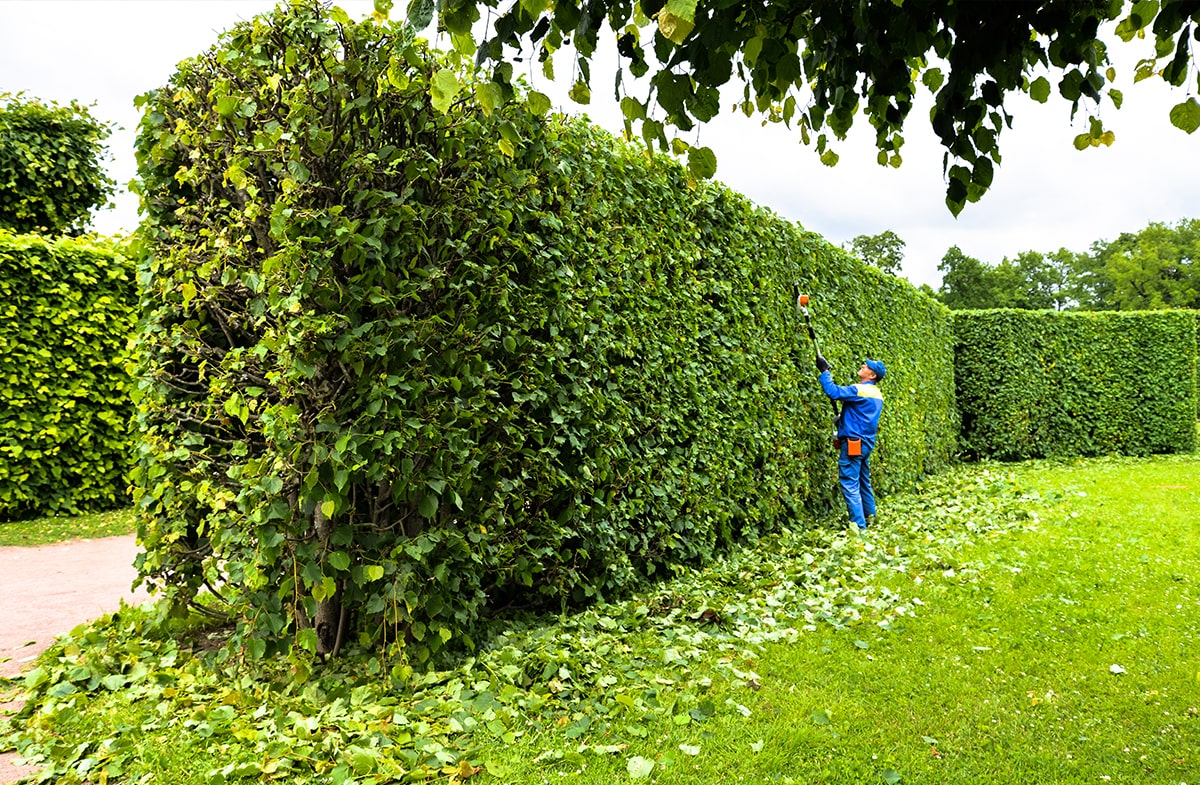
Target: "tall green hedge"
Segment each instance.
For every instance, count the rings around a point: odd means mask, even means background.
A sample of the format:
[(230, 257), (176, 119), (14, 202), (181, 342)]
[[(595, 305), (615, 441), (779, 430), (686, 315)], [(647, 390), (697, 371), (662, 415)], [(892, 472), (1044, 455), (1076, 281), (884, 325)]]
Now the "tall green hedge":
[(1196, 450), (1197, 372), (1197, 327), (1195, 311), (1073, 312), (989, 310), (955, 312), (956, 378), (962, 419), (961, 448), (966, 455), (1007, 460), (1109, 454), (1142, 455)]
[(0, 230), (0, 521), (104, 509), (128, 503), (127, 474), (133, 456), (129, 426), (132, 411), (126, 350), (137, 307), (132, 264), (110, 247), (87, 240), (51, 240), (32, 235), (14, 235)]
[(736, 542), (835, 505), (828, 411), (794, 312), (793, 283), (812, 291), (830, 356), (848, 378), (865, 352), (888, 360), (889, 424), (877, 458), (882, 488), (901, 488), (948, 461), (954, 445), (950, 320), (946, 309), (719, 186), (692, 182), (681, 167), (627, 147), (584, 122), (539, 116), (540, 95), (499, 107), (496, 84), (474, 82), (401, 29), (328, 18), (318, 6), (296, 6), (233, 29), (212, 51), (183, 64), (169, 85), (147, 96), (138, 147), (152, 251), (141, 274), (148, 288), (138, 400), (141, 447), (137, 476), (143, 575), (183, 602), (214, 578), (241, 586), (246, 603), (238, 640), (252, 656), (294, 646), (332, 654), (347, 642), (400, 641), (417, 661), (453, 642), (469, 646), (478, 616), (509, 605), (571, 604), (617, 593), (646, 576), (704, 561)]

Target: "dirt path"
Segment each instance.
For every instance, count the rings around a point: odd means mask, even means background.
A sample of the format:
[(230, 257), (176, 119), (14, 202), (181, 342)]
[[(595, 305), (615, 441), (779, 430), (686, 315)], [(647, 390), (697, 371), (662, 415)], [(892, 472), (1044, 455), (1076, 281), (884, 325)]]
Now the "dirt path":
[[(137, 550), (134, 536), (75, 541), (39, 547), (0, 547), (0, 597), (4, 598), (5, 609), (0, 618), (0, 676), (13, 677), (30, 664), (58, 635), (68, 632), (79, 624), (118, 608), (121, 600), (135, 604), (149, 599), (143, 590), (132, 592), (131, 585), (136, 575), (133, 565)], [(14, 754), (0, 754), (0, 783), (10, 783), (33, 772), (30, 768), (16, 766)], [(13, 705), (0, 703), (0, 712), (14, 709)]]

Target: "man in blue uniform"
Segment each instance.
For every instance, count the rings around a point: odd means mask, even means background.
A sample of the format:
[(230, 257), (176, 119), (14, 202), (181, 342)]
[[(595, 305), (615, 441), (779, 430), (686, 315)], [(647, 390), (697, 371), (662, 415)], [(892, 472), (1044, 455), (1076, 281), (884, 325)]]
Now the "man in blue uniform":
[(859, 383), (846, 386), (838, 386), (833, 381), (829, 364), (820, 354), (816, 361), (820, 382), (825, 393), (831, 400), (841, 402), (841, 413), (837, 420), (837, 438), (839, 446), (839, 482), (852, 524), (861, 532), (867, 530), (867, 518), (873, 518), (876, 510), (875, 499), (870, 479), (869, 457), (874, 448), (883, 404), (883, 397), (877, 385), (885, 376), (886, 370), (882, 360), (866, 359), (858, 371)]

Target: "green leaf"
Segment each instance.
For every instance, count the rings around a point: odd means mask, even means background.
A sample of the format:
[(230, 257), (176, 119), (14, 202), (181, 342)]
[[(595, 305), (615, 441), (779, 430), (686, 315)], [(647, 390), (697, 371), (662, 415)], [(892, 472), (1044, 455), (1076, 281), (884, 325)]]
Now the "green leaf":
[(708, 147), (693, 147), (688, 150), (688, 168), (692, 175), (698, 179), (709, 179), (716, 175), (717, 167), (717, 161), (715, 153)]
[(1084, 82), (1084, 76), (1078, 68), (1074, 68), (1069, 71), (1067, 71), (1059, 82), (1059, 89), (1061, 94), (1067, 99), (1071, 101), (1076, 101), (1082, 96), (1082, 86)]
[(530, 112), (536, 115), (541, 116), (548, 114), (552, 107), (551, 99), (543, 93), (536, 91), (530, 91), (526, 97), (526, 105)]
[(315, 654), (317, 650), (317, 639), (315, 630), (310, 627), (299, 630), (296, 637), (298, 646), (303, 649)]
[(881, 772), (881, 776), (886, 785), (897, 785), (902, 779), (900, 773), (893, 769), (886, 769)]
[(122, 674), (111, 674), (101, 678), (101, 682), (109, 691), (115, 691), (120, 689), (126, 685), (126, 677)]
[(1029, 94), (1032, 99), (1040, 103), (1046, 103), (1049, 97), (1051, 90), (1051, 83), (1044, 77), (1039, 77), (1030, 84), (1029, 90)]
[(370, 565), (364, 568), (364, 572), (368, 580), (374, 581), (382, 579), (384, 577), (385, 571), (384, 567), (380, 565)]
[(761, 33), (746, 41), (743, 47), (742, 56), (745, 63), (752, 67), (756, 64), (757, 60), (761, 53), (764, 40)]
[(324, 500), (321, 505), (321, 512), (326, 519), (332, 518), (336, 511), (336, 504), (335, 500)]
[(627, 760), (627, 770), (631, 778), (636, 779), (644, 779), (649, 777), (654, 768), (654, 761), (640, 756), (634, 756)]
[(218, 98), (215, 109), (219, 115), (225, 118), (233, 117), (236, 113), (242, 101), (236, 96), (225, 95)]
[(329, 564), (336, 570), (340, 571), (344, 571), (348, 570), (351, 562), (350, 556), (345, 551), (336, 551), (329, 555), (328, 560)]
[(824, 709), (813, 710), (811, 717), (811, 721), (816, 725), (824, 726), (830, 724), (831, 720), (829, 712)]
[(1074, 137), (1073, 143), (1075, 148), (1081, 151), (1086, 149), (1092, 145), (1092, 137), (1090, 133), (1082, 133)]
[(686, 21), (694, 23), (697, 4), (697, 0), (667, 0), (666, 9), (672, 14)]
[(634, 98), (626, 96), (621, 99), (620, 106), (623, 117), (628, 120), (644, 120), (646, 117), (646, 109), (644, 104), (638, 100)]
[(944, 75), (939, 68), (927, 68), (922, 75), (921, 81), (932, 93), (936, 93), (940, 88), (944, 82)]
[(246, 176), (245, 171), (239, 163), (234, 163), (225, 171), (225, 178), (237, 188), (244, 189), (248, 181)]
[(475, 94), (476, 100), (486, 115), (490, 115), (503, 104), (503, 87), (495, 82), (488, 81), (478, 83), (475, 88)]
[(435, 4), (434, 0), (411, 0), (408, 6), (407, 13), (407, 23), (416, 31), (420, 31), (428, 27), (432, 20), (435, 9)]
[(436, 73), (430, 83), (430, 91), (433, 105), (436, 110), (442, 113), (448, 112), (452, 104), (461, 91), (462, 86), (453, 70), (449, 68), (443, 68)]
[(432, 519), (436, 514), (439, 504), (439, 497), (435, 494), (428, 494), (424, 496), (419, 504), (419, 511), (422, 516), (428, 519)]
[(244, 403), (240, 394), (236, 392), (224, 401), (223, 410), (232, 417), (236, 417), (240, 418), (244, 407)]
[(590, 104), (591, 97), (589, 84), (582, 80), (577, 80), (568, 92), (568, 96), (575, 102), (582, 105)]
[(657, 15), (658, 27), (663, 36), (677, 45), (682, 45), (694, 28), (694, 14), (695, 4), (692, 3), (692, 19), (672, 13), (669, 7), (661, 9)]
[(321, 602), (335, 595), (337, 587), (335, 580), (329, 576), (323, 576), (321, 580), (314, 582), (312, 590), (312, 595), (314, 599)]
[(1135, 66), (1134, 85), (1157, 74), (1157, 61), (1151, 58), (1137, 62), (1139, 63)]
[(343, 757), (357, 775), (362, 776), (369, 774), (374, 771), (378, 763), (378, 754), (375, 750), (354, 745), (350, 745), (345, 752)]
[(512, 122), (504, 122), (499, 127), (500, 136), (514, 144), (519, 144), (522, 140), (519, 132)]
[(297, 160), (288, 161), (287, 167), (290, 174), (297, 182), (306, 182), (310, 179), (311, 173), (309, 169), (301, 162)]
[(1200, 105), (1194, 97), (1173, 107), (1170, 112), (1170, 120), (1173, 125), (1189, 134), (1195, 132), (1200, 125)]
[(40, 666), (25, 674), (23, 684), (26, 689), (31, 691), (36, 689), (47, 683), (51, 680), (51, 676), (45, 667)]

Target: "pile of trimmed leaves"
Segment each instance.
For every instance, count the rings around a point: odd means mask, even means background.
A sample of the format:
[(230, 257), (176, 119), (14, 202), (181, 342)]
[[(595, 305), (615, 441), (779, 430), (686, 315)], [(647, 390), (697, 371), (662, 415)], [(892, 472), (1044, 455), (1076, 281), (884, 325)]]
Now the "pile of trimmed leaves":
[[(596, 606), (571, 616), (498, 618), (480, 651), (451, 670), (417, 673), (363, 651), (327, 665), (234, 663), (210, 650), (204, 628), (164, 619), (152, 610), (127, 608), (79, 628), (53, 646), (24, 678), (26, 706), (0, 728), (0, 748), (15, 748), (49, 780), (68, 782), (138, 781), (147, 771), (146, 750), (195, 743), (204, 782), (316, 780), (336, 785), (464, 779), (482, 771), (502, 773), (505, 748), (530, 735), (546, 745), (545, 761), (579, 766), (591, 755), (621, 754), (627, 741), (646, 736), (652, 723), (701, 724), (716, 714), (749, 715), (731, 688), (757, 683), (751, 664), (762, 645), (826, 628), (842, 629), (869, 622), (887, 629), (894, 618), (919, 612), (919, 606), (886, 585), (889, 574), (968, 574), (980, 566), (955, 561), (968, 543), (1037, 524), (1057, 500), (1023, 493), (1010, 474), (982, 466), (932, 480), (920, 493), (887, 499), (884, 521), (864, 539), (822, 529), (788, 530), (749, 546), (701, 572), (683, 574), (623, 602)], [(637, 776), (639, 760), (630, 759), (630, 773)]]

